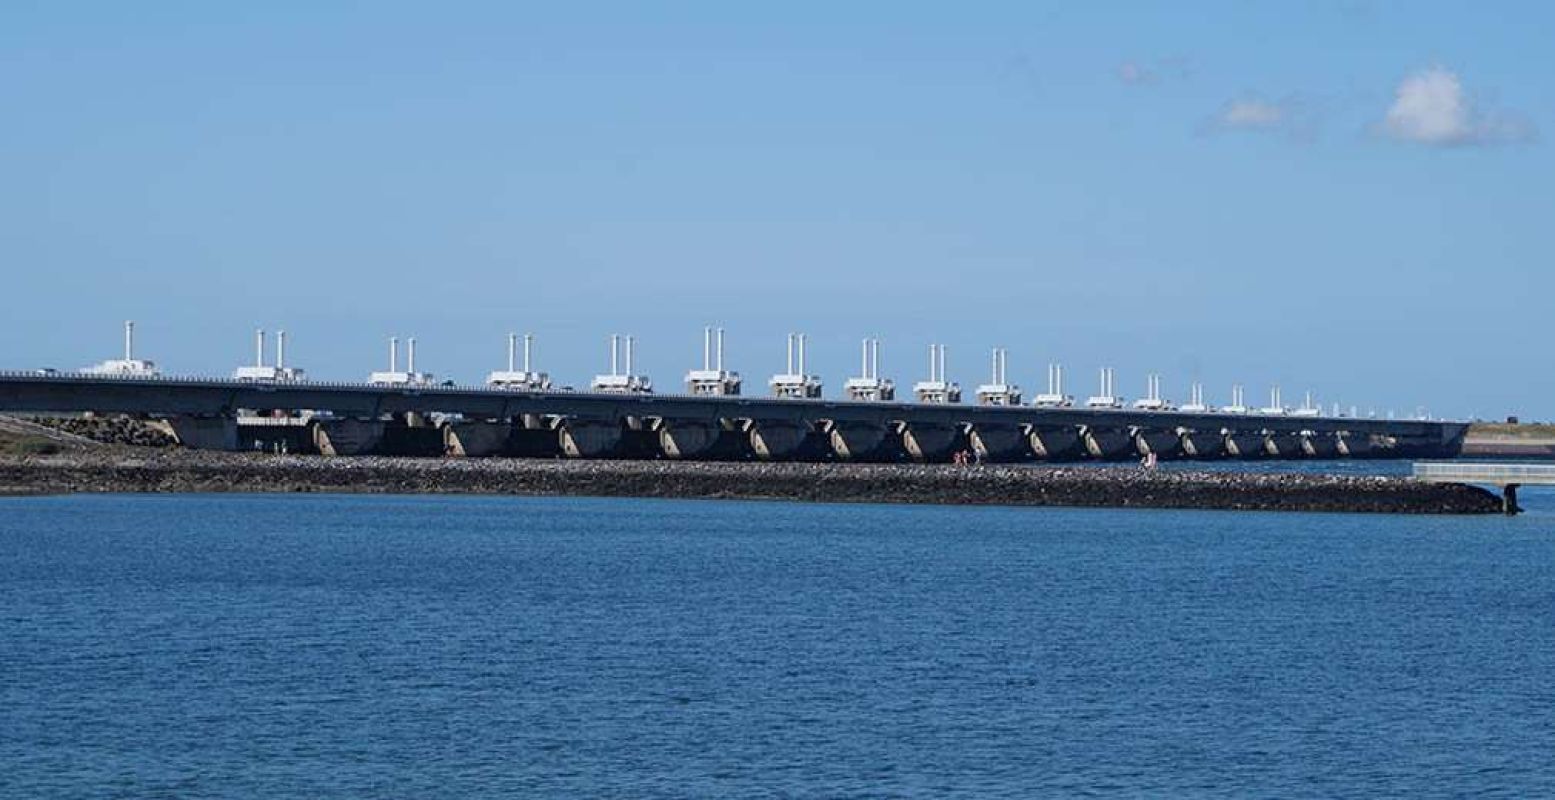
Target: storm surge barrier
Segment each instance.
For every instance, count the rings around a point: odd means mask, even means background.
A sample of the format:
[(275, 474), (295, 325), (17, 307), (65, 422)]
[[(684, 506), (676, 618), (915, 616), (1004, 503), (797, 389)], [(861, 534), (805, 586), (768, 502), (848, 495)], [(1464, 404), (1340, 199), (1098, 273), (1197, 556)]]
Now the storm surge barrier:
[(916, 462), (1129, 461), (1151, 456), (1162, 459), (1454, 458), (1461, 449), (1467, 423), (1165, 409), (1062, 407), (1014, 404), (975, 404), (548, 390), (482, 386), (362, 384), (0, 372), (0, 411), (38, 416), (127, 415), (148, 420), (188, 448), (312, 452), (334, 455), (374, 454), (716, 460)]

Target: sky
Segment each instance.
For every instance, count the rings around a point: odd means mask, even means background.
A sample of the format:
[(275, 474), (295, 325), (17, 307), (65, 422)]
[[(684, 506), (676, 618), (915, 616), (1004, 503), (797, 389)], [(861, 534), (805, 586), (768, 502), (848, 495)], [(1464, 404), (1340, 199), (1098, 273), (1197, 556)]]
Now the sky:
[(726, 327), (728, 360), (754, 394), (783, 366), (786, 332), (808, 333), (810, 364), (833, 396), (858, 369), (860, 337), (882, 338), (881, 372), (904, 388), (927, 377), (927, 345), (945, 343), (950, 376), (968, 389), (988, 380), (990, 347), (1007, 347), (1011, 380), (1039, 393), (1050, 361), (1066, 365), (1069, 394), (1093, 394), (1097, 367), (1115, 367), (1120, 393), (1139, 397), (1152, 371), (1178, 401), (1198, 379), (1211, 403), (1226, 403), (1234, 383), (1259, 403), (1277, 383), (1289, 405), (1310, 389), (1320, 403), (1402, 415), (1555, 418), (1551, 340), (1555, 157), (1555, 6), (1541, 3), (1128, 3), (724, 3), (70, 2), (10, 0), (0, 13), (0, 368), (75, 368), (118, 355), (122, 320), (137, 320), (139, 353), (171, 373), (223, 375), (252, 359), (253, 329), (288, 330), (288, 361), (320, 379), (360, 379), (385, 365), (388, 336), (417, 337), (419, 368), (466, 383), (504, 365), (508, 331), (534, 333), (538, 367), (579, 388), (607, 367), (609, 333), (635, 334), (639, 369), (669, 392), (700, 362), (703, 325)]

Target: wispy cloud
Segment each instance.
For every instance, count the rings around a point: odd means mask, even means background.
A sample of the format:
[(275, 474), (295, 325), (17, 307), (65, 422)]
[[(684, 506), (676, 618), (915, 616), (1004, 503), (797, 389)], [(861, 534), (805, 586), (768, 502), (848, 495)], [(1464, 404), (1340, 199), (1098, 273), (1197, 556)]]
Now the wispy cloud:
[(1269, 133), (1281, 135), (1300, 141), (1309, 141), (1316, 137), (1319, 121), (1317, 106), (1311, 101), (1294, 95), (1275, 101), (1256, 95), (1247, 95), (1227, 102), (1201, 126), (1201, 132), (1211, 134), (1238, 131)]
[(1181, 56), (1172, 56), (1148, 61), (1134, 60), (1127, 60), (1120, 63), (1115, 70), (1116, 77), (1124, 84), (1136, 86), (1150, 85), (1170, 80), (1180, 80), (1188, 78), (1191, 72), (1189, 59)]
[(1234, 100), (1227, 104), (1218, 115), (1218, 120), (1221, 125), (1228, 128), (1269, 129), (1278, 127), (1289, 119), (1290, 111), (1284, 105), (1256, 99)]
[(1378, 128), (1385, 135), (1396, 140), (1443, 147), (1525, 142), (1536, 138), (1536, 128), (1526, 117), (1506, 110), (1480, 107), (1466, 92), (1458, 75), (1443, 67), (1433, 66), (1407, 76), (1396, 89), (1393, 101)]

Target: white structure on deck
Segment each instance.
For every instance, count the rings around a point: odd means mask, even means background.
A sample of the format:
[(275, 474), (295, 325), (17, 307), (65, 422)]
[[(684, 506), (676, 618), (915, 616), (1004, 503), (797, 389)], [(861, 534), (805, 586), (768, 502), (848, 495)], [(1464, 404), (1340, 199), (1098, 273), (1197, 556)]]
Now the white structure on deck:
[(976, 391), (978, 405), (1009, 406), (1021, 405), (1022, 396), (1020, 387), (1007, 383), (1007, 351), (1000, 346), (992, 349), (992, 371), (990, 383), (979, 386)]
[(1191, 383), (1190, 388), (1190, 399), (1188, 403), (1181, 406), (1180, 410), (1187, 413), (1205, 413), (1215, 410), (1205, 403), (1202, 384), (1197, 381)]
[(848, 379), (843, 387), (848, 400), (870, 402), (891, 401), (895, 400), (895, 388), (893, 380), (879, 378), (879, 339), (865, 338), (862, 342), (862, 359), (860, 376)]
[(1304, 393), (1303, 405), (1291, 412), (1293, 416), (1302, 417), (1322, 417), (1322, 410), (1319, 405), (1314, 404), (1312, 394), (1310, 390)]
[(497, 388), (526, 391), (546, 391), (552, 389), (552, 383), (547, 373), (533, 371), (531, 364), (533, 336), (527, 333), (522, 336), (522, 368), (518, 370), (517, 353), (519, 338), (516, 333), (508, 333), (507, 369), (490, 372), (487, 378), (487, 384)]
[(1135, 409), (1154, 411), (1172, 410), (1172, 405), (1162, 398), (1160, 374), (1152, 373), (1147, 376), (1147, 389), (1146, 396), (1137, 400), (1132, 404)]
[(1271, 416), (1286, 416), (1290, 410), (1283, 406), (1281, 396), (1281, 388), (1277, 385), (1273, 385), (1270, 391), (1270, 401), (1269, 405), (1258, 410), (1259, 414)]
[(724, 370), (724, 331), (722, 327), (716, 328), (716, 351), (714, 347), (715, 329), (711, 327), (704, 327), (704, 349), (702, 369), (688, 371), (685, 381), (688, 392), (693, 395), (716, 396), (736, 396), (741, 394), (742, 379), (739, 373)]
[(266, 364), (265, 343), (265, 331), (259, 328), (255, 333), (256, 347), (255, 365), (238, 367), (233, 374), (233, 379), (240, 381), (281, 382), (301, 381), (305, 379), (305, 371), (298, 368), (289, 368), (285, 366), (285, 354), (286, 334), (285, 330), (277, 331), (276, 338), (276, 363), (272, 366)]
[[(647, 376), (634, 374), (634, 337), (611, 334), (610, 339), (610, 373), (597, 375), (591, 381), (591, 390), (596, 392), (617, 393), (652, 393), (652, 384)], [(624, 342), (624, 373), (621, 369), (623, 349)]]
[(1063, 368), (1061, 364), (1055, 363), (1049, 363), (1047, 370), (1047, 391), (1034, 397), (1033, 405), (1037, 407), (1056, 408), (1072, 407), (1074, 403), (1074, 397), (1064, 394), (1063, 385)]
[(1102, 367), (1099, 372), (1099, 393), (1088, 398), (1085, 405), (1090, 408), (1109, 408), (1113, 409), (1122, 408), (1124, 404), (1124, 400), (1114, 394), (1114, 370), (1109, 367)]
[(913, 391), (917, 402), (928, 404), (955, 404), (961, 402), (961, 389), (958, 383), (949, 382), (946, 376), (945, 362), (946, 350), (944, 345), (929, 344), (929, 379), (915, 383)]
[(1235, 414), (1245, 414), (1249, 413), (1249, 408), (1245, 405), (1244, 390), (1242, 384), (1236, 384), (1232, 386), (1231, 395), (1231, 404), (1219, 409), (1220, 413)]
[(124, 326), (124, 357), (120, 359), (111, 359), (81, 370), (82, 374), (113, 377), (155, 377), (160, 374), (154, 362), (149, 360), (135, 359), (134, 354), (134, 321), (125, 321)]
[(426, 386), (433, 385), (434, 377), (431, 373), (421, 373), (416, 370), (416, 340), (413, 336), (407, 339), (407, 362), (405, 371), (399, 370), (398, 351), (399, 338), (396, 336), (389, 339), (389, 370), (371, 373), (367, 382), (376, 385)]
[[(796, 399), (819, 399), (822, 393), (822, 381), (818, 376), (810, 375), (806, 370), (806, 334), (789, 333), (787, 340), (787, 368), (785, 373), (773, 375), (769, 381), (773, 397)], [(795, 357), (797, 343), (797, 372)]]

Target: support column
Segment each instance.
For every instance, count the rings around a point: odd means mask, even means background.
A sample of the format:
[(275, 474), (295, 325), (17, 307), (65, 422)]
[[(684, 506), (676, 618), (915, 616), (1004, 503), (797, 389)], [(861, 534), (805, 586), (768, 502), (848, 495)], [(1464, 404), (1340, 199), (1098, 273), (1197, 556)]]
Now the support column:
[(1508, 484), (1503, 487), (1503, 511), (1506, 515), (1511, 516), (1521, 512), (1517, 502), (1517, 491), (1520, 484)]

